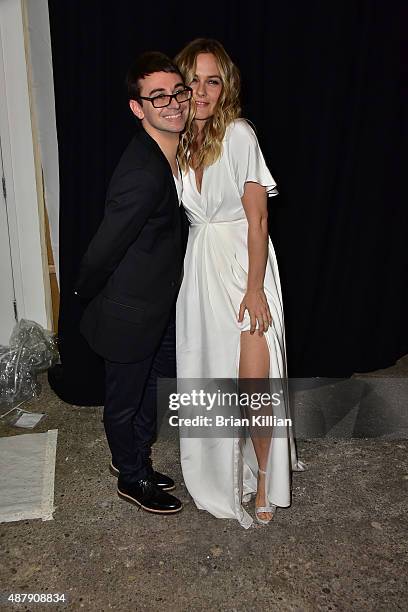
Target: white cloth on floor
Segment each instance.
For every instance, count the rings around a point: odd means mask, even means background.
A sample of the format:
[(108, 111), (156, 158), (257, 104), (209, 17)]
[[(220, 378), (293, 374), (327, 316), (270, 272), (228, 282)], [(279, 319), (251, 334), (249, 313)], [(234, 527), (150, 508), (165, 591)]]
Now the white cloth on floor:
[(33, 519), (52, 520), (54, 509), (54, 483), (56, 450), (58, 430), (50, 430), (45, 433), (33, 433), (0, 438), (0, 522), (6, 522)]

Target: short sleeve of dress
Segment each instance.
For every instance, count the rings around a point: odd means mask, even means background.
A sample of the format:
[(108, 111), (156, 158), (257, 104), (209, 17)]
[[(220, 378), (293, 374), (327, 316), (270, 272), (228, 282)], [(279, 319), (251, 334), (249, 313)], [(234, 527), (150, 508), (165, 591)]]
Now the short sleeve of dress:
[(273, 178), (266, 164), (256, 136), (253, 130), (244, 119), (237, 119), (229, 128), (229, 132), (226, 139), (226, 146), (232, 172), (234, 178), (241, 198), (243, 195), (246, 182), (255, 182), (266, 187), (267, 195), (272, 196), (277, 195), (276, 183)]

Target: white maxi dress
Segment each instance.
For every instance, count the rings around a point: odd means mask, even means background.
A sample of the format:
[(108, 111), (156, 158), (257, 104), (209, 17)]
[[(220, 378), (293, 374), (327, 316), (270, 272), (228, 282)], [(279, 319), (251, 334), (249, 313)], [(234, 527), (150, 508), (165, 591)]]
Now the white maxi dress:
[[(241, 332), (249, 330), (249, 317), (246, 311), (243, 323), (237, 321), (239, 307), (247, 288), (248, 256), (247, 240), (248, 224), (241, 199), (246, 182), (255, 182), (266, 187), (268, 197), (277, 194), (276, 184), (267, 167), (254, 132), (245, 120), (239, 119), (227, 128), (223, 143), (223, 152), (218, 161), (204, 170), (201, 193), (197, 189), (194, 171), (190, 169), (183, 177), (183, 202), (190, 224), (189, 234), (184, 266), (184, 276), (177, 303), (176, 331), (177, 369), (178, 380), (182, 384), (184, 379), (233, 379), (238, 377)], [(257, 461), (250, 437), (196, 437), (193, 433), (192, 437), (180, 437), (181, 465), (186, 486), (197, 507), (208, 511), (216, 517), (237, 519), (244, 528), (250, 527), (254, 520), (243, 506), (257, 490)], [(304, 466), (298, 461), (291, 427), (287, 427), (282, 436), (282, 427), (273, 429), (266, 472), (266, 490), (269, 503), (282, 507), (289, 507), (291, 499), (291, 470), (302, 471)], [(265, 334), (270, 357), (270, 378), (286, 378), (285, 341), (281, 290), (277, 262), (272, 244), (269, 239), (269, 251), (264, 282), (264, 288), (274, 323)], [(284, 413), (289, 418), (288, 404), (284, 401)]]

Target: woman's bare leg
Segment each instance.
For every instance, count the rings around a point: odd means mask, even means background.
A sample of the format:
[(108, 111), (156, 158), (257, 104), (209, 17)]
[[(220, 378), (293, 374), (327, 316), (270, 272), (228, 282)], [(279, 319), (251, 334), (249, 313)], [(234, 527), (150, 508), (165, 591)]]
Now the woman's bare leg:
[[(248, 332), (241, 332), (241, 343), (240, 352), (239, 375), (239, 379), (269, 379), (269, 370), (270, 366), (268, 346), (265, 337), (256, 333), (252, 335)], [(267, 429), (263, 428), (263, 436), (256, 435), (256, 429), (250, 428), (251, 437), (258, 463), (258, 469), (265, 471), (268, 457), (271, 440), (271, 435), (265, 435)], [(265, 494), (265, 475), (258, 472), (258, 486), (255, 503), (257, 507), (265, 506), (269, 505), (268, 501)], [(272, 513), (266, 512), (264, 513), (259, 513), (259, 518), (266, 520), (272, 519)], [(259, 392), (259, 386), (254, 382), (253, 388), (254, 392)], [(271, 414), (270, 406), (267, 414)], [(257, 414), (250, 410), (251, 414)]]

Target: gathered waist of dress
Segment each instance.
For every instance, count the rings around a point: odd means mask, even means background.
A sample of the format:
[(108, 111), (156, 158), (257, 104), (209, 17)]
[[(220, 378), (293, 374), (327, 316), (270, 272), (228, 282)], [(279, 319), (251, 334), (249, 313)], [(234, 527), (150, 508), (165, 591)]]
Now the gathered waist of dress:
[(190, 221), (190, 227), (200, 227), (208, 225), (214, 225), (221, 226), (230, 225), (234, 225), (243, 223), (247, 223), (247, 217), (242, 217), (242, 218), (230, 220), (203, 219), (199, 219), (195, 218), (194, 220)]

